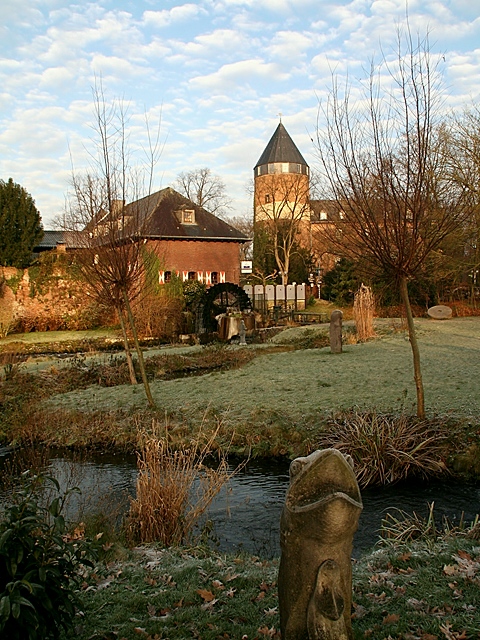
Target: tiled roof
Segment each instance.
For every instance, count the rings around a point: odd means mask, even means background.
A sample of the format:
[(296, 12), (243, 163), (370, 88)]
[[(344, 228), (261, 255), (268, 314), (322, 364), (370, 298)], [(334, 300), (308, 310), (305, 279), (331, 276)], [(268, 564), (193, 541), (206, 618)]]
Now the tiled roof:
[[(242, 233), (232, 226), (194, 203), (170, 187), (162, 190), (126, 206), (123, 213), (127, 218), (130, 214), (135, 221), (136, 230), (132, 228), (131, 235), (138, 235), (144, 238), (167, 239), (228, 240), (242, 243), (249, 240)], [(195, 224), (182, 223), (181, 210), (193, 210), (195, 214)]]
[(34, 247), (33, 251), (36, 252), (55, 249), (59, 245), (64, 245), (68, 249), (78, 248), (81, 246), (76, 233), (65, 231), (45, 230), (42, 240)]
[(308, 166), (306, 162), (282, 123), (280, 123), (262, 154), (255, 167), (270, 163), (285, 162), (302, 164)]

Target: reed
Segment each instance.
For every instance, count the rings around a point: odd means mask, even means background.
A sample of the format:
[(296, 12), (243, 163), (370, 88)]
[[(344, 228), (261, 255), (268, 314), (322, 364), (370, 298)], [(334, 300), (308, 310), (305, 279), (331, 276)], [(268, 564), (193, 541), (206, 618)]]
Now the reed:
[(449, 433), (446, 424), (440, 420), (420, 420), (415, 417), (404, 414), (394, 415), (384, 414), (374, 411), (367, 412), (351, 411), (337, 415), (328, 420), (328, 433), (322, 440), (322, 445), (330, 446), (352, 456), (359, 485), (363, 487), (375, 485), (383, 485), (400, 481), (412, 475), (425, 478), (446, 473), (446, 465), (444, 461), (448, 454)]
[(217, 432), (213, 431), (205, 441), (200, 433), (188, 448), (174, 450), (170, 444), (167, 426), (162, 428), (155, 420), (150, 433), (142, 432), (138, 454), (138, 475), (136, 487), (136, 497), (131, 499), (130, 509), (126, 523), (127, 538), (135, 544), (157, 542), (166, 547), (179, 545), (189, 540), (192, 536), (195, 526), (220, 490), (239, 469), (229, 470), (226, 453), (218, 453), (215, 466), (207, 464), (211, 459)]
[(373, 320), (375, 313), (375, 301), (374, 296), (370, 287), (366, 286), (362, 283), (359, 289), (355, 294), (354, 298), (353, 313), (358, 339), (360, 341), (365, 341), (376, 336), (373, 324)]

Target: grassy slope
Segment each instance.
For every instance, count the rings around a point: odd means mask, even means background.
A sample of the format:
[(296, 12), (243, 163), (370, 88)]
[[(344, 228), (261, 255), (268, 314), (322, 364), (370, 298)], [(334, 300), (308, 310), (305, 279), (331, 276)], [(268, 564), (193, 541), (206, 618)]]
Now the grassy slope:
[[(182, 408), (202, 411), (208, 407), (229, 411), (230, 417), (245, 420), (254, 409), (273, 409), (296, 420), (315, 412), (353, 406), (376, 408), (383, 410), (409, 408), (415, 404), (415, 394), (410, 345), (404, 331), (386, 332), (386, 321), (378, 321), (386, 336), (364, 344), (345, 345), (343, 355), (332, 355), (328, 348), (303, 350), (260, 356), (242, 369), (210, 374), (201, 377), (152, 382), (152, 391), (158, 406), (172, 410)], [(480, 376), (480, 318), (463, 318), (446, 321), (417, 320), (427, 407), (430, 411), (468, 416), (477, 414), (480, 406), (480, 388), (477, 382)], [(98, 388), (64, 394), (55, 398), (55, 405), (70, 409), (95, 410), (109, 410), (113, 408), (138, 408), (146, 406), (141, 387), (122, 386), (115, 388)], [(276, 342), (290, 340), (288, 330), (276, 337)], [(303, 329), (312, 333), (316, 329)]]

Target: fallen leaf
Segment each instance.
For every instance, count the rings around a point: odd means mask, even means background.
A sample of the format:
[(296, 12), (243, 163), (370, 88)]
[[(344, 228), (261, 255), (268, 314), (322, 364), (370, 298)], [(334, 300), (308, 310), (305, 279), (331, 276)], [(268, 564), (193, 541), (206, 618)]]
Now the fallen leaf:
[(205, 602), (210, 602), (215, 599), (215, 598), (214, 594), (210, 591), (205, 589), (197, 589), (196, 593), (197, 592)]
[(405, 562), (411, 559), (412, 554), (409, 552), (407, 552), (401, 555), (396, 559), (401, 562)]
[(235, 589), (237, 588), (231, 588), (227, 591), (226, 592), (226, 596), (230, 598), (234, 597), (235, 594), (237, 590)]
[(276, 615), (278, 610), (277, 607), (272, 607), (274, 608), (265, 609), (264, 611), (265, 615), (269, 616)]
[(156, 608), (152, 604), (148, 604), (147, 609), (148, 614), (152, 617), (154, 617), (156, 614)]
[(422, 633), (421, 638), (421, 640), (438, 640), (438, 636), (427, 633)]
[(204, 602), (201, 606), (202, 610), (208, 610), (212, 609), (214, 605), (218, 602), (218, 599), (214, 598), (212, 600)]
[(460, 558), (465, 559), (471, 561), (472, 559), (472, 557), (467, 552), (463, 550), (459, 550), (457, 553), (457, 554)]
[(457, 572), (457, 567), (456, 567), (453, 565), (444, 565), (443, 569), (443, 573), (444, 571), (445, 575), (452, 576), (456, 574)]
[(183, 597), (176, 603), (173, 604), (174, 608), (181, 608), (183, 605), (184, 598)]
[(135, 627), (134, 630), (134, 632), (140, 635), (146, 636), (148, 635), (145, 629), (146, 628)]
[(367, 609), (361, 605), (356, 603), (352, 603), (354, 608), (354, 611), (351, 616), (352, 619), (359, 619), (363, 618), (366, 614), (367, 613)]
[(225, 580), (227, 581), (225, 582), (229, 582), (239, 577), (239, 574), (228, 574)]
[(383, 624), (392, 624), (399, 621), (399, 615), (395, 614), (388, 614), (383, 620)]
[(214, 580), (212, 583), (212, 585), (215, 589), (219, 589), (220, 590), (225, 588), (222, 582), (218, 580)]

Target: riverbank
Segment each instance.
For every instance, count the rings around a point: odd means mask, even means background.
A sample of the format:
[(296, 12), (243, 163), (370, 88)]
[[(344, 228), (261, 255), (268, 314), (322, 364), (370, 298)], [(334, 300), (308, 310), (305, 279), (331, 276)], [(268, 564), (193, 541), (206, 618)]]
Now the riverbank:
[[(197, 638), (203, 640), (280, 638), (277, 587), (278, 560), (266, 561), (253, 556), (219, 554), (199, 548), (169, 549), (143, 547), (135, 549), (121, 560), (100, 564), (86, 575), (80, 596), (83, 602), (82, 612), (77, 615), (75, 637), (79, 640), (135, 639), (144, 638), (148, 640)], [(453, 536), (435, 541), (428, 540), (376, 549), (353, 563), (353, 604), (352, 623), (355, 638), (414, 640), (459, 640), (478, 637), (480, 626), (480, 610), (478, 606), (478, 591), (480, 583), (480, 547), (478, 541)]]
[[(139, 434), (151, 429), (152, 421), (163, 426), (172, 446), (185, 446), (197, 437), (209, 439), (214, 431), (216, 447), (239, 456), (295, 458), (325, 445), (325, 435), (336, 429), (332, 417), (353, 412), (415, 416), (415, 389), (408, 338), (399, 320), (376, 319), (376, 339), (357, 344), (353, 326), (345, 322), (343, 354), (331, 354), (328, 345), (328, 325), (286, 328), (264, 344), (154, 347), (145, 351), (152, 392), (157, 404), (156, 410), (147, 410), (143, 386), (127, 384), (128, 372), (123, 355), (93, 351), (71, 356), (30, 356), (7, 349), (21, 341), (13, 336), (0, 343), (4, 371), (0, 379), (0, 440), (4, 444), (34, 443), (81, 449), (136, 451)], [(422, 358), (428, 422), (449, 436), (449, 449), (443, 461), (453, 472), (480, 476), (480, 358), (480, 317), (443, 320), (415, 319)], [(70, 351), (75, 348), (70, 331), (67, 342)], [(53, 345), (62, 342), (57, 335), (52, 335)], [(81, 345), (90, 339), (82, 333)], [(45, 345), (44, 333), (37, 344)]]

